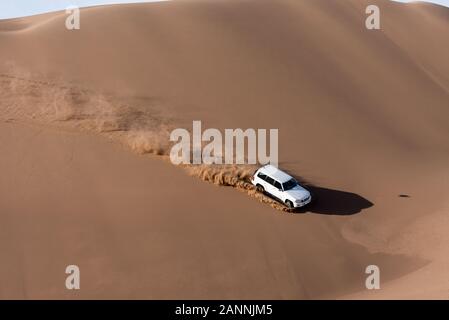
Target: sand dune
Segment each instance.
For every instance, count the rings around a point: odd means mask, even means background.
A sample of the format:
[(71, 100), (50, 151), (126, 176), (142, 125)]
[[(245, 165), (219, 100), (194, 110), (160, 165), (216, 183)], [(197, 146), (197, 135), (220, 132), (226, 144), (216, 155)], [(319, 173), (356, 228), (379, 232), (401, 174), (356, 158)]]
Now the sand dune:
[[(0, 21), (0, 146), (2, 151), (0, 189), (1, 279), (0, 298), (425, 298), (446, 298), (447, 262), (445, 255), (449, 177), (449, 9), (434, 5), (374, 1), (382, 11), (382, 31), (369, 31), (364, 28), (365, 7), (373, 1), (345, 0), (216, 0), (212, 1), (186, 0), (169, 2), (87, 8), (81, 11), (81, 30), (70, 32), (65, 29), (65, 12)], [(217, 128), (279, 128), (281, 166), (295, 176), (307, 181), (319, 200), (305, 212), (291, 214), (271, 200), (255, 192), (245, 181), (253, 167), (175, 167), (166, 160), (169, 130), (176, 127), (190, 127), (192, 120), (201, 120), (206, 126)], [(81, 266), (83, 289), (73, 294), (64, 289), (64, 266), (74, 263)], [(372, 263), (382, 267), (382, 290), (366, 292), (364, 268)]]

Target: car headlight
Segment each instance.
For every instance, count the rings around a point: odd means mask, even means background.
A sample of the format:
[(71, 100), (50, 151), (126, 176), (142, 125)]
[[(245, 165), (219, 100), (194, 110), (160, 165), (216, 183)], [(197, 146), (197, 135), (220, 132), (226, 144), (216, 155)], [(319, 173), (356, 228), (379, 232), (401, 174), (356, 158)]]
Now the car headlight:
[(300, 200), (296, 200), (296, 203), (303, 203), (309, 200), (310, 196), (308, 196)]

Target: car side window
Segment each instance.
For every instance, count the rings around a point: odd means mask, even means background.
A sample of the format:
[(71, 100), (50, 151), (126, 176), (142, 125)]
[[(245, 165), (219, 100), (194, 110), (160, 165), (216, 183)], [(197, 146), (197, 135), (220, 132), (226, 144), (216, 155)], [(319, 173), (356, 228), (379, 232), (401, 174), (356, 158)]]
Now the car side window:
[(267, 176), (266, 175), (262, 173), (258, 173), (258, 175), (257, 176), (263, 180), (265, 180)]
[(274, 179), (270, 178), (272, 177), (267, 176), (265, 180), (266, 182), (272, 185), (274, 185)]
[(282, 190), (282, 188), (281, 184), (277, 181), (275, 181), (274, 184), (275, 187)]

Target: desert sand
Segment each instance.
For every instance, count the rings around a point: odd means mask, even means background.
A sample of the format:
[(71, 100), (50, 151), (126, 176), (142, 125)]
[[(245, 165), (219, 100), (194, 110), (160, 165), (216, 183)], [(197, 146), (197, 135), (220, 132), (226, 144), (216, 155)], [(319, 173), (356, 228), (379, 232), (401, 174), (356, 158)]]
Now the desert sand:
[[(168, 2), (96, 7), (81, 9), (81, 30), (69, 31), (65, 29), (65, 11), (0, 22), (0, 299), (337, 299), (449, 299), (449, 197), (449, 8), (423, 3), (405, 4), (382, 0), (181, 0)], [(173, 127), (190, 127), (193, 119), (213, 128), (279, 128), (280, 166), (295, 176), (309, 182), (318, 200), (304, 212), (290, 213), (246, 187), (245, 180), (252, 167), (215, 168), (175, 167), (166, 159), (168, 134)], [(70, 291), (65, 288), (65, 266), (76, 263), (81, 268), (81, 290)], [(381, 10), (381, 31), (365, 29), (366, 5), (377, 4)], [(374, 264), (381, 268), (381, 290), (365, 289), (365, 267)]]

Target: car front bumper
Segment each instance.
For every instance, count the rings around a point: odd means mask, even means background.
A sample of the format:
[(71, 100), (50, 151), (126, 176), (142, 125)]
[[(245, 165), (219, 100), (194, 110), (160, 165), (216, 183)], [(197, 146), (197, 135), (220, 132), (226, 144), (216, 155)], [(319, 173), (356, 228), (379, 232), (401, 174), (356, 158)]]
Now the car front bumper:
[(294, 206), (296, 207), (294, 208), (300, 208), (305, 206), (309, 204), (310, 202), (311, 204), (312, 199), (311, 195), (305, 202), (301, 202), (297, 203), (295, 202)]

